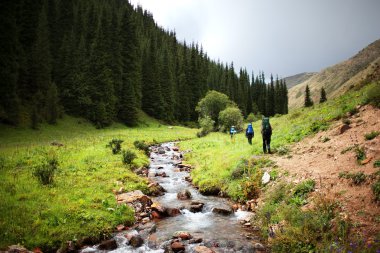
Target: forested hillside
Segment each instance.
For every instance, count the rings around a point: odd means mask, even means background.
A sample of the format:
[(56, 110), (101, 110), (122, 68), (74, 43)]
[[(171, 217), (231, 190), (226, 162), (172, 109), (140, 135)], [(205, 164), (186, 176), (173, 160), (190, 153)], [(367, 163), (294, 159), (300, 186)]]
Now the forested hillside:
[(273, 81), (266, 86), (263, 72), (252, 78), (245, 69), (235, 70), (233, 63), (227, 64), (211, 60), (197, 43), (178, 42), (174, 31), (166, 31), (156, 24), (151, 14), (139, 7), (135, 8), (125, 0), (96, 0), (92, 1), (80, 0), (25, 0), (23, 1), (0, 1), (1, 39), (0, 122), (16, 125), (31, 126), (38, 129), (39, 123), (46, 121), (52, 124), (64, 113), (89, 119), (98, 127), (104, 127), (116, 120), (133, 126), (137, 120), (137, 112), (141, 109), (153, 117), (169, 122), (184, 122), (196, 120), (198, 116), (194, 110), (198, 101), (211, 89), (225, 93), (236, 103), (245, 115), (252, 112), (270, 115), (287, 113), (287, 93), (285, 81)]

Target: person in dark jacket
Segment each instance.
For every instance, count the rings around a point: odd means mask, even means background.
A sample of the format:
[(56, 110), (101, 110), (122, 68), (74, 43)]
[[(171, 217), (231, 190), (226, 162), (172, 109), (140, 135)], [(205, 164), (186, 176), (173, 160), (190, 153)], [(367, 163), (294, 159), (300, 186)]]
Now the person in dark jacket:
[(254, 131), (252, 125), (252, 123), (249, 123), (246, 130), (246, 136), (248, 140), (248, 142), (251, 146), (252, 144), (252, 139), (254, 136)]
[(262, 121), (261, 132), (263, 140), (263, 152), (271, 154), (270, 143), (271, 142), (272, 128), (270, 124), (269, 119), (268, 117), (263, 117)]

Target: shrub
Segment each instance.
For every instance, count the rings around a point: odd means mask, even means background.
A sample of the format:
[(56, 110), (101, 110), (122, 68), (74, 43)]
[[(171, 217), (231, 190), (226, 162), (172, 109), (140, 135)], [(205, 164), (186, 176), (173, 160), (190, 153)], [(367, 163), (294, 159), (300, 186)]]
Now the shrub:
[(111, 148), (113, 154), (117, 154), (121, 152), (121, 143), (123, 143), (123, 140), (117, 139), (113, 139), (105, 146)]
[(278, 154), (282, 156), (283, 155), (285, 155), (289, 154), (289, 148), (285, 146), (281, 146), (277, 148), (276, 151)]
[(352, 181), (355, 185), (359, 185), (366, 181), (366, 175), (362, 172), (357, 172), (359, 173), (354, 173), (350, 175), (350, 177)]
[(379, 180), (373, 184), (372, 187), (371, 187), (374, 194), (375, 198), (376, 201), (380, 201), (380, 180)]
[(376, 160), (374, 163), (374, 167), (376, 168), (380, 167), (380, 160)]
[(324, 143), (329, 141), (331, 139), (329, 138), (330, 137), (324, 136), (321, 141)]
[(366, 96), (366, 103), (368, 103), (380, 108), (380, 83), (377, 83), (374, 85), (369, 89), (368, 90)]
[(365, 139), (367, 140), (371, 140), (378, 136), (380, 133), (380, 132), (376, 131), (373, 131), (370, 133), (365, 134)]
[(201, 130), (197, 135), (198, 137), (202, 137), (205, 136), (212, 131), (213, 131), (214, 127), (215, 121), (210, 118), (212, 117), (206, 116), (204, 117), (200, 117), (199, 120), (199, 124), (202, 129)]
[(366, 155), (363, 147), (356, 146), (355, 152), (356, 154), (357, 161), (359, 162), (363, 161), (366, 157)]
[(122, 153), (122, 160), (123, 164), (125, 164), (131, 166), (131, 165), (133, 161), (137, 156), (136, 155), (133, 151), (128, 149), (129, 150), (123, 150)]
[(246, 121), (249, 122), (255, 122), (259, 120), (260, 119), (261, 119), (260, 115), (256, 115), (252, 113), (251, 113), (247, 116)]
[(235, 107), (227, 107), (227, 108), (219, 113), (219, 122), (222, 128), (222, 129), (227, 130), (232, 126), (236, 126), (235, 127), (236, 130), (240, 130), (242, 129), (243, 117), (241, 112), (239, 108)]
[(145, 141), (141, 141), (137, 140), (135, 141), (133, 142), (135, 143), (133, 143), (135, 147), (136, 148), (140, 150), (144, 151), (147, 156), (149, 155), (149, 146)]
[(41, 184), (45, 185), (49, 185), (53, 183), (54, 181), (54, 176), (59, 164), (57, 158), (54, 156), (50, 158), (46, 157), (45, 158), (40, 164), (35, 166), (33, 173), (33, 176), (37, 178)]

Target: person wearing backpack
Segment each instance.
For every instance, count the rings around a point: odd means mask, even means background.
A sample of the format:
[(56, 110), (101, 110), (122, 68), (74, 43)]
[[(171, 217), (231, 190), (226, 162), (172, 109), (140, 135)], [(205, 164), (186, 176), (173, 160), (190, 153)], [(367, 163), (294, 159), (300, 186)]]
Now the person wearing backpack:
[(249, 123), (246, 130), (246, 136), (248, 140), (248, 142), (251, 146), (252, 144), (252, 139), (254, 136), (254, 131), (252, 125), (252, 123)]
[(262, 123), (261, 132), (263, 140), (263, 152), (271, 154), (270, 143), (271, 142), (272, 128), (269, 121), (269, 117), (263, 117), (262, 119)]
[(231, 140), (233, 140), (233, 136), (238, 132), (236, 131), (234, 126), (231, 126), (230, 131)]

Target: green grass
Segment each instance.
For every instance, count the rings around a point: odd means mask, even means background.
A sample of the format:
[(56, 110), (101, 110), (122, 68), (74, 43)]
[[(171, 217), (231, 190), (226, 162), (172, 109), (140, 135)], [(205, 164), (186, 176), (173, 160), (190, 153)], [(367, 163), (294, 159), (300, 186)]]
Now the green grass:
[(366, 140), (371, 140), (377, 137), (380, 133), (380, 132), (376, 131), (372, 131), (372, 132), (365, 134), (365, 136), (364, 136)]
[[(57, 249), (61, 243), (70, 240), (74, 241), (85, 236), (90, 237), (103, 238), (113, 231), (115, 226), (122, 223), (127, 225), (133, 223), (133, 212), (128, 206), (117, 206), (112, 190), (124, 187), (126, 191), (139, 189), (148, 194), (147, 181), (137, 176), (123, 163), (121, 154), (112, 154), (112, 150), (105, 146), (113, 139), (125, 140), (120, 147), (125, 150), (133, 150), (137, 156), (133, 161), (132, 166), (137, 167), (150, 163), (144, 151), (136, 149), (133, 144), (136, 140), (145, 141), (149, 143), (194, 138), (197, 130), (181, 127), (168, 127), (143, 115), (139, 127), (133, 128), (128, 128), (120, 124), (115, 124), (108, 128), (100, 130), (95, 129), (92, 125), (81, 119), (66, 117), (55, 126), (43, 124), (39, 130), (23, 129), (0, 125), (0, 248), (4, 248), (9, 245), (20, 243), (31, 249), (38, 246), (45, 250)], [(52, 183), (47, 185), (41, 184), (33, 174), (35, 168), (42, 165), (48, 161), (49, 157), (55, 157), (58, 162), (58, 167), (54, 172), (54, 179)], [(49, 145), (53, 141), (63, 144), (61, 147)]]
[[(236, 194), (237, 190), (231, 191), (231, 187), (237, 189), (243, 189), (245, 183), (231, 178), (233, 172), (238, 165), (241, 159), (249, 160), (251, 156), (257, 156), (262, 155), (262, 143), (260, 131), (261, 120), (252, 124), (256, 133), (251, 147), (243, 133), (237, 133), (233, 142), (228, 135), (221, 133), (212, 133), (202, 138), (185, 141), (180, 144), (183, 150), (192, 150), (192, 152), (185, 155), (185, 159), (196, 167), (192, 172), (193, 182), (202, 189), (215, 188), (223, 190), (231, 197), (236, 200), (243, 200), (240, 195)], [(368, 91), (377, 84), (371, 84), (358, 91), (352, 91), (334, 100), (330, 100), (322, 104), (318, 104), (311, 108), (303, 108), (292, 111), (287, 115), (271, 118), (271, 123), (273, 131), (271, 147), (273, 151), (277, 151), (281, 154), (286, 154), (290, 151), (286, 146), (292, 143), (297, 142), (308, 136), (327, 129), (331, 123), (335, 120), (341, 119), (347, 112), (355, 111), (357, 105), (368, 101), (366, 95)]]

